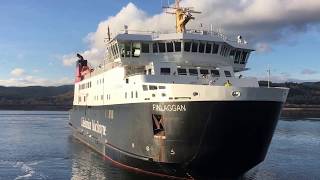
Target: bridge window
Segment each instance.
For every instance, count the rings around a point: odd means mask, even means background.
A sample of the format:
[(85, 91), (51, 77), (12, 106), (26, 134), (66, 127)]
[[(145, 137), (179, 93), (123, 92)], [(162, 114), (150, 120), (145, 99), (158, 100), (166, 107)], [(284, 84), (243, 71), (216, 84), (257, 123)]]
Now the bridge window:
[(117, 43), (115, 46), (115, 49), (117, 53), (117, 57), (118, 57), (120, 56), (119, 52), (120, 54), (119, 50), (119, 47)]
[(184, 45), (184, 51), (189, 52), (190, 52), (191, 46), (191, 42), (185, 42)]
[(204, 53), (205, 48), (205, 44), (204, 43), (200, 43), (199, 46), (199, 53)]
[(225, 45), (226, 46), (222, 46), (222, 51), (221, 49), (220, 55), (225, 56), (227, 56), (228, 52), (230, 48), (229, 47)]
[(234, 64), (235, 63), (237, 63), (238, 64), (240, 60), (241, 52), (239, 49), (236, 53), (235, 58)]
[(217, 54), (219, 50), (219, 45), (217, 44), (213, 44), (212, 54)]
[(231, 77), (231, 75), (230, 71), (224, 71), (226, 77)]
[(178, 71), (178, 75), (187, 75), (187, 73), (186, 69), (180, 68), (178, 68), (177, 71)]
[(211, 75), (214, 77), (220, 77), (220, 72), (217, 70), (211, 70)]
[(198, 45), (200, 45), (196, 42), (193, 42), (192, 45), (192, 52), (198, 52)]
[(174, 51), (173, 46), (173, 42), (168, 42), (166, 43), (167, 47), (167, 52), (173, 52)]
[(132, 43), (132, 57), (140, 57), (141, 51), (141, 45), (142, 44), (138, 43), (134, 42), (136, 43)]
[(164, 86), (159, 86), (159, 89), (166, 89), (166, 87)]
[(206, 69), (200, 69), (200, 73), (201, 75), (205, 75), (209, 74), (209, 71)]
[(232, 59), (234, 59), (235, 54), (236, 50), (234, 49), (230, 51), (229, 57)]
[(208, 53), (211, 53), (212, 45), (211, 43), (207, 43), (206, 46), (206, 51), (204, 52)]
[(160, 70), (160, 74), (163, 75), (170, 75), (170, 68), (161, 68)]
[(158, 53), (159, 52), (158, 49), (158, 44), (157, 43), (153, 43), (153, 53)]
[(142, 43), (142, 53), (149, 53), (150, 52), (149, 43)]
[(174, 42), (175, 50), (175, 52), (181, 52), (181, 42)]
[(158, 43), (159, 47), (159, 52), (161, 53), (165, 53), (166, 52), (165, 43)]
[(198, 72), (197, 69), (189, 69), (189, 74), (192, 76), (198, 76)]
[(131, 53), (131, 43), (125, 42), (127, 43), (122, 43), (119, 45), (121, 50), (121, 56), (124, 57), (130, 57)]
[(248, 57), (248, 52), (245, 52), (245, 50), (242, 54), (241, 61), (240, 59), (240, 64), (245, 64), (246, 63), (247, 55)]

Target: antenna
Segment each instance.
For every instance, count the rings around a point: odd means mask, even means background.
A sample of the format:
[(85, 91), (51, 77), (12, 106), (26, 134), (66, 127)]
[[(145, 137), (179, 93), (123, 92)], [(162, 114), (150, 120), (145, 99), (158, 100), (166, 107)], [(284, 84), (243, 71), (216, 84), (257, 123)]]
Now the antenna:
[(108, 25), (108, 40), (110, 41), (111, 40), (110, 27)]
[(267, 69), (268, 75), (268, 88), (270, 88), (270, 78), (271, 74), (270, 63), (268, 66), (268, 71)]
[(190, 20), (194, 20), (196, 18), (191, 14), (196, 13), (200, 14), (202, 12), (195, 11), (194, 12), (193, 7), (181, 7), (180, 5), (180, 1), (182, 0), (175, 0), (175, 5), (174, 7), (168, 6), (162, 8), (166, 10), (170, 9), (174, 11), (168, 12), (166, 11), (167, 14), (172, 14), (176, 16), (176, 32), (179, 33), (184, 33), (186, 30), (186, 25)]

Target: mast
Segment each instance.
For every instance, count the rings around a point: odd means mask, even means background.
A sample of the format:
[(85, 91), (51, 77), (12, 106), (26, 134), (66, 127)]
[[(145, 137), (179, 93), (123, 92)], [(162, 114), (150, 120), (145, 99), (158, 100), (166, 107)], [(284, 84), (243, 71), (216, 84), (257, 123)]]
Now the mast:
[(171, 6), (163, 7), (165, 9), (171, 9), (175, 11), (173, 12), (166, 12), (166, 13), (175, 15), (176, 17), (176, 32), (179, 33), (184, 33), (186, 30), (186, 26), (189, 21), (195, 19), (195, 17), (193, 17), (192, 13), (202, 13), (197, 11), (191, 10), (194, 8), (190, 7), (181, 7), (180, 5), (180, 1), (182, 0), (175, 0), (175, 7), (169, 7)]

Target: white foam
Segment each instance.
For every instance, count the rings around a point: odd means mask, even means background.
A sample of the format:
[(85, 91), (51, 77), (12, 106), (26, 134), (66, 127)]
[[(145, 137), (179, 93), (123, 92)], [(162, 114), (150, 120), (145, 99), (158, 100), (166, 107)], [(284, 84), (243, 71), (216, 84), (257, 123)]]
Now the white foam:
[[(34, 169), (31, 167), (30, 166), (30, 165), (35, 164), (35, 162), (29, 164), (29, 165), (23, 162), (15, 162), (17, 163), (13, 166), (15, 167), (19, 167), (22, 169), (20, 170), (26, 174), (18, 176), (15, 179), (15, 180), (24, 179), (32, 177), (35, 173)], [(36, 162), (37, 165), (39, 163), (37, 162)]]

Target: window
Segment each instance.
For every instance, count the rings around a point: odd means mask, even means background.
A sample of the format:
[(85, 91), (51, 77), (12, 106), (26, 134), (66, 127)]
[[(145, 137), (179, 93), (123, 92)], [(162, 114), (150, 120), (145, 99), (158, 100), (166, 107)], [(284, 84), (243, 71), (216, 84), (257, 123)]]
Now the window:
[(220, 73), (219, 70), (211, 70), (211, 75), (214, 77), (220, 77)]
[(126, 80), (126, 84), (129, 84), (129, 79), (127, 78)]
[(189, 74), (192, 76), (198, 76), (198, 72), (197, 69), (189, 69)]
[(197, 42), (193, 42), (192, 45), (192, 52), (198, 52), (198, 43)]
[(191, 46), (191, 42), (185, 42), (184, 45), (184, 51), (189, 52), (190, 52)]
[(170, 68), (161, 68), (160, 70), (160, 74), (163, 75), (170, 75)]
[(133, 98), (133, 91), (131, 91), (131, 98)]
[(108, 113), (108, 118), (110, 119), (114, 119), (114, 110), (109, 110)]
[(231, 77), (231, 75), (230, 71), (224, 71), (226, 77)]
[(151, 75), (152, 73), (152, 69), (148, 69), (148, 74)]
[(154, 86), (150, 85), (149, 88), (149, 90), (157, 90), (157, 86)]
[(149, 53), (150, 52), (149, 45), (148, 43), (142, 43), (142, 53)]
[(219, 45), (218, 44), (214, 44), (213, 47), (212, 54), (217, 54), (219, 50)]
[(181, 42), (174, 42), (175, 50), (175, 52), (181, 52)]
[(187, 73), (186, 69), (180, 68), (178, 68), (177, 71), (178, 71), (178, 75), (187, 75)]
[(234, 59), (235, 54), (236, 50), (234, 49), (230, 51), (229, 57), (232, 59)]
[(120, 43), (121, 55), (123, 57), (130, 57), (131, 51), (131, 43), (125, 42), (127, 43), (121, 44)]
[(157, 43), (153, 43), (153, 53), (158, 53), (158, 44)]
[(229, 52), (231, 49), (231, 47), (226, 46), (225, 51), (223, 56), (227, 57)]
[(234, 63), (237, 63), (238, 64), (240, 60), (241, 51), (239, 50), (236, 52), (235, 59)]
[(244, 51), (242, 54), (241, 61), (240, 59), (240, 64), (245, 64), (246, 62), (247, 56), (248, 54), (249, 53)]
[(159, 52), (161, 53), (165, 53), (166, 51), (165, 47), (165, 43), (158, 43), (159, 47)]
[(146, 85), (141, 86), (143, 87), (143, 91), (148, 91), (148, 86)]
[(205, 48), (205, 44), (204, 43), (200, 43), (199, 46), (199, 53), (204, 53)]
[(119, 47), (117, 43), (115, 46), (115, 49), (117, 53), (117, 57), (119, 57)]
[(138, 97), (138, 92), (136, 90), (135, 95), (137, 99)]
[(222, 46), (222, 51), (221, 49), (220, 55), (225, 56), (228, 50), (228, 47), (226, 46)]
[(200, 73), (201, 75), (205, 75), (209, 74), (209, 71), (206, 69), (200, 69)]
[(167, 47), (167, 52), (173, 52), (174, 51), (173, 47), (173, 43), (172, 42), (168, 42), (166, 43)]
[(211, 43), (207, 43), (206, 45), (206, 49), (205, 52), (207, 53), (211, 53), (212, 45)]
[(159, 86), (159, 89), (166, 89), (166, 87), (164, 86)]
[(133, 43), (132, 44), (132, 57), (140, 57), (141, 51), (141, 44), (136, 42), (135, 42)]
[(127, 92), (125, 92), (125, 99), (127, 99)]
[(115, 56), (114, 46), (109, 47), (111, 48), (112, 56)]

